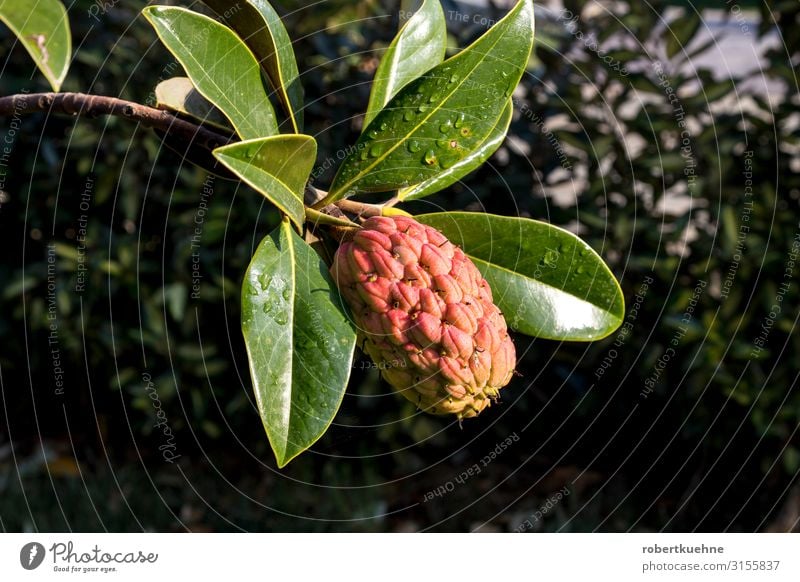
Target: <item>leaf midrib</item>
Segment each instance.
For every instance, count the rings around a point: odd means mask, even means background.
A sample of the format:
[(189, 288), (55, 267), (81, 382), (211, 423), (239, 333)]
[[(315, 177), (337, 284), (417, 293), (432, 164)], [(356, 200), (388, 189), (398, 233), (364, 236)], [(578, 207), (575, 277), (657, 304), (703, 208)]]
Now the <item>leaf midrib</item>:
[(289, 361), (289, 371), (288, 410), (286, 410), (287, 416), (283, 460), (287, 462), (287, 449), (289, 441), (289, 435), (291, 431), (292, 409), (294, 390), (295, 347), (294, 342), (294, 324), (297, 293), (296, 260), (296, 255), (295, 242), (292, 235), (291, 227), (288, 223), (284, 221), (281, 230), (281, 236), (285, 235), (288, 242), (288, 252), (290, 259), (291, 272), (292, 296), (290, 314), (287, 324), (289, 327), (289, 337), (290, 351), (288, 355)]

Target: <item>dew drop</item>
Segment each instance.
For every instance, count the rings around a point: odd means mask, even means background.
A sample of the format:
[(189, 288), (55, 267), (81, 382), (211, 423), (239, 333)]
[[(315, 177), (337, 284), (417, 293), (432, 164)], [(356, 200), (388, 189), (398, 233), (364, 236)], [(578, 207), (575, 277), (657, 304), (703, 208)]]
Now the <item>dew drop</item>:
[(270, 303), (264, 303), (263, 307), (263, 311), (265, 314), (269, 314), (271, 312), (273, 305)]
[(439, 98), (437, 95), (431, 95), (428, 100), (431, 104), (432, 103), (436, 102)]
[(367, 159), (368, 157), (368, 150), (365, 148), (361, 150), (360, 159), (363, 161)]
[(446, 139), (440, 139), (436, 141), (436, 145), (441, 149), (447, 148), (449, 146), (450, 140), (445, 138)]
[(372, 157), (379, 157), (384, 151), (384, 146), (379, 144), (375, 144), (377, 145), (372, 146), (369, 151), (369, 155)]
[(419, 113), (423, 113), (429, 109), (429, 105), (425, 104), (420, 104), (418, 108)]
[(416, 153), (420, 151), (421, 148), (419, 142), (416, 140), (412, 140), (408, 142), (407, 147), (408, 151), (412, 153)]
[(454, 126), (457, 128), (462, 128), (464, 125), (466, 119), (466, 115), (464, 112), (460, 113), (456, 120), (455, 119)]
[(455, 165), (459, 161), (458, 157), (449, 156), (440, 160), (440, 166), (445, 169), (449, 168)]
[(272, 277), (266, 273), (262, 273), (258, 278), (262, 291), (266, 291), (269, 287), (272, 281)]
[(274, 319), (277, 324), (280, 325), (284, 325), (288, 323), (288, 316), (286, 312), (279, 312), (274, 315)]
[(449, 120), (442, 124), (441, 124), (439, 128), (440, 132), (445, 134), (449, 133), (452, 129), (452, 121)]
[(382, 122), (379, 127), (380, 131), (384, 131), (386, 130), (388, 126), (386, 122)]
[(580, 257), (581, 256), (584, 257), (588, 255), (589, 254), (589, 250), (585, 248), (579, 252)]
[(453, 73), (450, 78), (450, 83), (453, 83), (459, 80), (459, 76), (457, 73)]
[(368, 133), (368, 137), (375, 139), (379, 134), (378, 130), (374, 129), (371, 129)]
[(414, 111), (410, 110), (406, 110), (403, 117), (405, 121), (411, 121), (414, 119), (415, 115)]
[(582, 266), (580, 266), (576, 268), (576, 273), (581, 274), (585, 271), (584, 267)]
[(287, 301), (289, 300), (291, 295), (290, 291), (288, 287), (287, 287), (283, 289), (282, 294), (283, 299)]
[(428, 150), (430, 151), (427, 151), (424, 157), (424, 162), (428, 165), (432, 165), (436, 163), (437, 159), (435, 152), (432, 150)]

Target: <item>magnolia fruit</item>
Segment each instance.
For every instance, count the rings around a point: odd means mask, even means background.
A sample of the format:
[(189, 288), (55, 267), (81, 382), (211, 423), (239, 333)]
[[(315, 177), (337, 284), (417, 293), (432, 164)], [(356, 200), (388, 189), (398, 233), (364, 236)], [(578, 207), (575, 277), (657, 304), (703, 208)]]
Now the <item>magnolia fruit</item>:
[(498, 396), (498, 391), (509, 382), (515, 368), (515, 351), (504, 317), (493, 301), (490, 288), (470, 259), (437, 230), (404, 216), (369, 217), (351, 239), (341, 244), (335, 255), (331, 273), (352, 313), (363, 347), (381, 371), (383, 378), (399, 393), (425, 411), (436, 414), (455, 413), (459, 419), (476, 416)]

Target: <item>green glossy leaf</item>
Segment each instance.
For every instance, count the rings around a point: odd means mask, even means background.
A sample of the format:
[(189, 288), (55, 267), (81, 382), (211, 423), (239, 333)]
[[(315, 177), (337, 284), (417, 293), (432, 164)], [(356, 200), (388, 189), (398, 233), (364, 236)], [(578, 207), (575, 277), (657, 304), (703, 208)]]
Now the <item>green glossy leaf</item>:
[(442, 190), (453, 184), (485, 163), (504, 141), (513, 115), (513, 103), (509, 101), (495, 127), (487, 136), (483, 143), (453, 166), (436, 175), (432, 178), (422, 183), (400, 191), (398, 196), (401, 201), (418, 199)]
[(46, 78), (55, 92), (59, 91), (68, 71), (71, 55), (71, 36), (69, 22), (65, 8), (59, 0), (0, 0), (0, 20), (7, 25), (32, 57), (36, 65)]
[(349, 377), (356, 340), (356, 334), (347, 316), (338, 306), (337, 295), (326, 266), (319, 257), (285, 221), (260, 243), (245, 276), (242, 288), (242, 326), (258, 408), (278, 464), (281, 468), (313, 444), (329, 427), (341, 403)]
[(408, 187), (428, 180), (451, 167), (478, 148), (493, 131), (528, 62), (533, 40), (533, 9), (531, 0), (521, 0), (509, 14), (469, 47), (404, 87), (377, 116), (340, 167), (325, 203), (359, 192), (385, 191)]
[(438, 229), (468, 254), (491, 286), (495, 302), (503, 312), (510, 327), (531, 336), (564, 341), (593, 341), (609, 335), (622, 323), (624, 316), (624, 299), (616, 279), (596, 252), (578, 237), (564, 230), (546, 223), (523, 218), (507, 217), (481, 213), (449, 212), (415, 216), (417, 220)]
[(181, 64), (198, 91), (225, 114), (243, 140), (276, 135), (278, 131), (274, 111), (262, 84), (259, 66), (253, 55), (231, 30), (211, 18), (186, 9), (158, 6), (144, 8), (143, 13), (156, 31), (160, 39)]
[(701, 24), (700, 14), (696, 12), (694, 8), (690, 8), (691, 12), (678, 18), (669, 24), (664, 33), (666, 37), (666, 53), (668, 58), (672, 58), (681, 51), (685, 49), (696, 33)]
[(266, 0), (242, 0), (232, 6), (230, 0), (204, 0), (240, 37), (255, 55), (268, 77), (293, 126), (294, 132), (301, 133), (303, 125), (303, 92), (291, 40), (278, 14)]
[(293, 221), (301, 229), (305, 219), (305, 207), (303, 201), (305, 186), (316, 158), (316, 141), (310, 135), (288, 134), (240, 142), (216, 149), (213, 153), (220, 162), (268, 199)]
[(189, 78), (185, 77), (175, 77), (161, 82), (155, 87), (156, 107), (172, 111), (206, 125), (222, 130), (228, 134), (231, 130), (230, 125), (223, 113), (197, 91)]
[(364, 120), (364, 129), (400, 89), (443, 61), (447, 44), (447, 35), (445, 17), (439, 0), (424, 0), (420, 8), (402, 27), (382, 57), (373, 82), (368, 106)]

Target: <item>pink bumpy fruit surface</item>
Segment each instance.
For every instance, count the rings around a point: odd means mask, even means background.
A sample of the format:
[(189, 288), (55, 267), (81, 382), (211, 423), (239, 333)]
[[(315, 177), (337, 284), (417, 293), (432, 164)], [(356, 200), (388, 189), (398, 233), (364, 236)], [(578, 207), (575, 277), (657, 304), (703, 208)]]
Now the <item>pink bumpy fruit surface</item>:
[(509, 382), (515, 368), (515, 351), (504, 317), (493, 301), (490, 288), (470, 259), (440, 232), (409, 217), (370, 217), (350, 240), (341, 244), (335, 255), (331, 273), (351, 311), (365, 350), (380, 370), (383, 377), (394, 389), (423, 410), (436, 414), (456, 414), (460, 418), (476, 416), (498, 396), (498, 391)]

